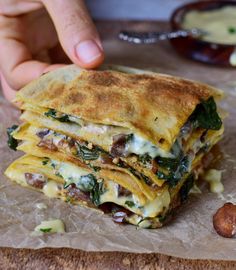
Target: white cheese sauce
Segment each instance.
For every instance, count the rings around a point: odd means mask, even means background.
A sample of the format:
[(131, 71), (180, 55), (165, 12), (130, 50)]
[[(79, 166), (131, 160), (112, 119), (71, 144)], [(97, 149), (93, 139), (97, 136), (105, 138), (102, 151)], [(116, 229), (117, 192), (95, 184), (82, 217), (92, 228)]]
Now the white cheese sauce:
[(195, 28), (202, 29), (208, 33), (200, 38), (205, 41), (213, 42), (223, 44), (236, 44), (236, 6), (226, 6), (221, 8), (205, 11), (189, 11), (185, 16), (182, 25), (183, 28), (188, 29)]
[(87, 170), (72, 164), (60, 162), (54, 160), (53, 159), (52, 164), (55, 164), (57, 172), (62, 176), (65, 181), (72, 179), (76, 181), (77, 180), (79, 181), (81, 177), (81, 176), (88, 175), (90, 172)]
[[(164, 208), (168, 208), (170, 203), (170, 195), (168, 190), (167, 189), (162, 192), (163, 193), (157, 194), (156, 198), (152, 201), (147, 202), (145, 205), (141, 206), (141, 204), (135, 196), (122, 196), (118, 197), (118, 193), (117, 192), (118, 188), (117, 184), (111, 181), (108, 181), (106, 187), (106, 192), (103, 193), (100, 197), (100, 202), (102, 203), (109, 202), (113, 202), (126, 208), (129, 208), (131, 211), (144, 217), (155, 217), (160, 213), (162, 212)], [(125, 203), (128, 201), (134, 202), (134, 206), (130, 207)]]
[(47, 196), (51, 198), (56, 198), (58, 195), (59, 190), (58, 185), (59, 184), (54, 181), (48, 181), (44, 186), (42, 192), (43, 190), (43, 193)]
[[(169, 152), (164, 150), (138, 135), (132, 133), (130, 129), (123, 127), (112, 125), (95, 124), (95, 123), (88, 122), (80, 118), (69, 115), (69, 120), (72, 121), (71, 126), (74, 122), (75, 125), (79, 125), (79, 128), (76, 133), (79, 136), (91, 137), (89, 134), (93, 136), (96, 134), (103, 143), (101, 144), (109, 144), (109, 148), (112, 146), (113, 136), (120, 134), (133, 134), (132, 138), (126, 145), (126, 154), (134, 154), (138, 155), (149, 154), (153, 159), (157, 156), (166, 157), (174, 157), (174, 155)], [(50, 134), (48, 135), (53, 135), (53, 139), (57, 145), (59, 141), (59, 140), (67, 137), (60, 134)]]
[(157, 157), (155, 156), (168, 157), (173, 157), (173, 155), (169, 152), (167, 152), (162, 149), (157, 147), (150, 142), (137, 135), (134, 134), (127, 144), (126, 143), (126, 148), (125, 152), (128, 154), (133, 153), (137, 155), (141, 155), (148, 154), (153, 158)]
[(224, 187), (222, 183), (221, 182), (222, 175), (222, 171), (214, 169), (210, 169), (204, 174), (203, 179), (209, 183), (210, 187), (210, 191), (214, 193), (222, 193), (224, 191)]
[(88, 124), (82, 128), (87, 131), (88, 132), (94, 133), (97, 134), (99, 133), (100, 134), (108, 133), (107, 132), (109, 128), (109, 126), (104, 125)]
[(164, 208), (168, 208), (170, 203), (170, 195), (168, 190), (166, 189), (160, 194), (152, 201), (146, 204), (143, 209), (143, 216), (146, 217), (156, 217)]

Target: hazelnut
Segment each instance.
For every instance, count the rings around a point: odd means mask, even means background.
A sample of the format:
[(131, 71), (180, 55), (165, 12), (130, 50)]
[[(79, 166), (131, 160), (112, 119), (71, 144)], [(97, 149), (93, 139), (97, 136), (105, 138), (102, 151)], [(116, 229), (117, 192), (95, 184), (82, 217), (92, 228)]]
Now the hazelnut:
[(213, 224), (214, 228), (218, 234), (224, 237), (231, 238), (235, 236), (236, 234), (236, 205), (235, 205), (231, 203), (225, 203), (222, 207), (217, 210), (213, 217)]
[(117, 157), (112, 160), (112, 161), (114, 164), (118, 164), (119, 162), (119, 157), (118, 159)]
[(93, 149), (93, 145), (90, 141), (90, 143), (88, 143), (87, 148), (91, 150)]

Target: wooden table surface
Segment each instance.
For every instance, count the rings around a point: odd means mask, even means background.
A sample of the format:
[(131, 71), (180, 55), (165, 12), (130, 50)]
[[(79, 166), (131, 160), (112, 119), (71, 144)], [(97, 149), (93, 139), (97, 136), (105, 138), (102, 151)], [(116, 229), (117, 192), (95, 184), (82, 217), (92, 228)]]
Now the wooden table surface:
[[(48, 269), (52, 270), (69, 269), (104, 269), (141, 269), (150, 270), (154, 269), (159, 270), (170, 269), (175, 270), (196, 270), (200, 269), (209, 270), (217, 269), (221, 270), (225, 269), (229, 270), (236, 269), (236, 262), (224, 261), (196, 260), (189, 260), (158, 254), (138, 254), (115, 252), (87, 252), (65, 248), (52, 249), (48, 248), (35, 250), (4, 248), (0, 248), (0, 270), (15, 269), (32, 269), (43, 270)], [(120, 51), (112, 52), (110, 47), (116, 42), (117, 34), (120, 29), (136, 29), (143, 30), (150, 29), (154, 30), (159, 29), (165, 30), (168, 29), (168, 24), (159, 22), (138, 22), (137, 24), (133, 22), (100, 22), (96, 22), (103, 41), (107, 55), (107, 61), (111, 63), (128, 65), (132, 65), (129, 60), (125, 52)], [(162, 73), (166, 69), (174, 71), (176, 60), (183, 61), (191, 66), (195, 65), (204, 69), (204, 65), (186, 60), (176, 55), (167, 43), (162, 43), (156, 50), (159, 50), (159, 57), (163, 54), (167, 55), (171, 54), (172, 60), (167, 62), (160, 59), (157, 62)], [(149, 59), (143, 59), (143, 66), (148, 66), (152, 60), (150, 57)], [(133, 66), (138, 66), (139, 58)]]
[(48, 269), (53, 270), (67, 270), (71, 269), (84, 270), (106, 270), (110, 269), (121, 270), (125, 269), (142, 270), (218, 270), (236, 270), (236, 262), (197, 260), (191, 260), (181, 259), (159, 254), (136, 254), (115, 252), (109, 253), (110, 252), (101, 253), (97, 252), (93, 253), (70, 249), (51, 249), (29, 250), (23, 249), (17, 250), (6, 248), (4, 249), (0, 249), (0, 269), (6, 270), (10, 269), (29, 270), (33, 269), (38, 270), (44, 270)]

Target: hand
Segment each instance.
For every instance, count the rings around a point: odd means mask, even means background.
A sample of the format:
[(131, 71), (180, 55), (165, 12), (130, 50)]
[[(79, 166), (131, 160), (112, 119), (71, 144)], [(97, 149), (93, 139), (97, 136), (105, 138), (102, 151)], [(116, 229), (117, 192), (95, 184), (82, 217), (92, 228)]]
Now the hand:
[(6, 98), (10, 100), (14, 98), (15, 92), (32, 80), (38, 77), (43, 73), (59, 67), (63, 64), (72, 62), (84, 68), (95, 68), (103, 62), (104, 56), (101, 42), (95, 27), (82, 0), (0, 0), (0, 73), (3, 91)]

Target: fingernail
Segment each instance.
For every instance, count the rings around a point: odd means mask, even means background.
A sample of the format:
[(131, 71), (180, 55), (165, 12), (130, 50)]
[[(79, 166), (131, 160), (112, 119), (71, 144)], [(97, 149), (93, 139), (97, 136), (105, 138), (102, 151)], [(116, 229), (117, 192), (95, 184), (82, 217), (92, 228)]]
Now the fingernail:
[(101, 50), (98, 46), (95, 41), (91, 40), (85, 40), (87, 41), (83, 41), (78, 44), (77, 45), (75, 49), (77, 57), (83, 62), (86, 63), (90, 63), (102, 56)]

